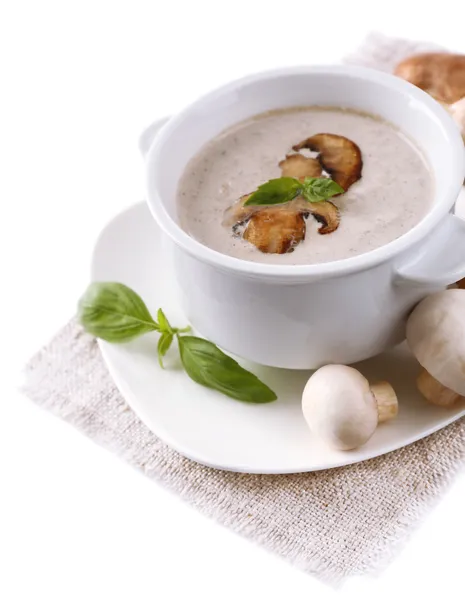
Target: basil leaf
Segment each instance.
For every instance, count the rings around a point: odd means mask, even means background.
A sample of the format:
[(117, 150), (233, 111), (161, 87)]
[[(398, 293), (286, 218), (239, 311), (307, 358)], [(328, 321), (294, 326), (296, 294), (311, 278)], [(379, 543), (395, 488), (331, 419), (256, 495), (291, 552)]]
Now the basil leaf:
[(307, 178), (303, 181), (302, 188), (302, 194), (308, 202), (320, 202), (326, 200), (331, 197), (338, 194), (344, 193), (344, 189), (338, 184), (330, 178)]
[(160, 328), (161, 331), (163, 331), (172, 333), (172, 329), (162, 309), (160, 308), (157, 313), (158, 324)]
[(225, 354), (212, 343), (204, 339), (192, 336), (183, 336), (178, 338), (181, 360), (185, 370), (191, 379), (200, 384), (219, 391), (232, 398), (246, 402), (255, 403), (265, 403), (273, 401), (277, 398), (276, 394), (253, 374), (244, 369), (233, 359)]
[(174, 337), (172, 333), (163, 333), (160, 337), (158, 343), (158, 358), (160, 366), (164, 369), (163, 361), (163, 357), (165, 356), (171, 345)]
[(301, 192), (302, 184), (299, 180), (291, 177), (280, 177), (282, 178), (272, 179), (258, 187), (256, 191), (252, 193), (243, 206), (254, 205), (270, 205), (286, 203), (294, 199)]
[(124, 284), (113, 282), (95, 282), (90, 284), (78, 303), (78, 320), (87, 332), (106, 341), (116, 343), (128, 341), (147, 332), (159, 330), (158, 324), (154, 322), (145, 304), (138, 294)]

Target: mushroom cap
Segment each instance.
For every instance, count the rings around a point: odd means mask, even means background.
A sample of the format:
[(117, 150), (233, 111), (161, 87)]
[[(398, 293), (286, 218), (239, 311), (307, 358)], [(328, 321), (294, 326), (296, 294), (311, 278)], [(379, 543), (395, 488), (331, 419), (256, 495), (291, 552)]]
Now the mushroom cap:
[(465, 395), (465, 290), (457, 289), (449, 289), (430, 295), (419, 303), (408, 318), (406, 332), (408, 345), (418, 361), (430, 374), (442, 384), (460, 395)]
[(419, 87), (433, 96), (436, 100), (449, 104), (456, 102), (465, 96), (465, 55), (441, 52), (414, 55), (406, 59), (397, 65), (394, 73), (400, 77)]
[(310, 429), (319, 437), (335, 448), (342, 450), (350, 450), (365, 444), (373, 434), (378, 424), (378, 410), (376, 401), (366, 378), (354, 368), (342, 365), (327, 365), (316, 371), (309, 379), (304, 390), (302, 400), (302, 408), (304, 416)]

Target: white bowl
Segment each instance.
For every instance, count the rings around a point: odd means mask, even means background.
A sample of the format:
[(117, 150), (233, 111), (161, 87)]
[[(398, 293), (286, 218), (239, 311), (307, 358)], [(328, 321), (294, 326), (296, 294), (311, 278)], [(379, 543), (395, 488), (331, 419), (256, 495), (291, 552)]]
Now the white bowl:
[[(147, 154), (147, 199), (151, 211), (160, 226), (170, 239), (185, 311), (193, 324), (202, 334), (230, 352), (265, 365), (299, 369), (316, 368), (324, 364), (338, 362), (347, 364), (371, 357), (403, 340), (405, 316), (421, 298), (465, 275), (465, 222), (451, 214), (465, 176), (465, 161), (463, 141), (455, 124), (443, 108), (424, 92), (402, 80), (374, 70), (356, 67), (323, 67), (291, 68), (254, 75), (229, 84), (199, 99), (167, 123), (156, 136)], [(218, 253), (189, 236), (177, 223), (176, 192), (179, 180), (188, 162), (206, 142), (231, 125), (267, 110), (304, 105), (319, 105), (352, 108), (379, 115), (397, 126), (415, 141), (423, 151), (432, 167), (436, 189), (431, 210), (418, 225), (393, 242), (367, 253), (339, 261), (300, 266), (254, 263)]]

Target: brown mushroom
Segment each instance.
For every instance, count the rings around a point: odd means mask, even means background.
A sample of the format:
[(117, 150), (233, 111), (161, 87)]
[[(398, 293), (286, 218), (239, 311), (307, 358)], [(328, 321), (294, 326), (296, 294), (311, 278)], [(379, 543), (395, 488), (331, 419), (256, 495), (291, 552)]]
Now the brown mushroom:
[(425, 53), (412, 56), (399, 63), (393, 73), (427, 92), (437, 100), (446, 104), (455, 103), (465, 96), (465, 55), (446, 53)]
[(310, 214), (322, 225), (318, 230), (318, 234), (325, 235), (334, 232), (338, 227), (340, 223), (340, 213), (338, 207), (328, 200), (316, 203), (311, 203), (300, 196), (293, 201), (296, 209), (299, 209), (306, 216)]
[[(223, 225), (233, 228), (235, 234), (254, 244), (261, 251), (267, 253), (282, 253), (292, 252), (297, 245), (305, 239), (306, 227), (305, 218), (311, 214), (321, 225), (317, 232), (322, 235), (334, 232), (340, 224), (340, 212), (336, 205), (329, 201), (311, 203), (300, 196), (285, 204), (271, 206), (257, 205), (245, 206), (250, 194), (246, 194), (225, 211)], [(357, 145), (345, 137), (333, 134), (317, 134), (294, 146), (295, 154), (288, 154), (279, 164), (283, 177), (292, 177), (302, 180), (308, 177), (321, 177), (324, 169), (335, 182), (339, 184), (345, 191), (361, 177), (362, 163), (361, 152)], [(319, 153), (318, 158), (307, 157), (298, 152), (305, 148)]]
[(301, 180), (307, 177), (320, 177), (322, 173), (322, 167), (319, 161), (314, 158), (307, 157), (297, 153), (288, 155), (279, 164), (283, 177), (293, 177)]
[(460, 289), (465, 289), (465, 277), (457, 282), (457, 287)]
[(340, 221), (340, 213), (338, 208), (330, 201), (311, 203), (299, 196), (294, 200), (286, 204), (273, 206), (243, 206), (250, 194), (246, 194), (226, 211), (223, 225), (235, 228), (235, 233), (239, 235), (241, 224), (245, 226), (242, 237), (254, 245), (264, 253), (283, 253), (292, 252), (297, 244), (305, 239), (306, 224), (304, 219), (311, 214), (321, 225), (317, 232), (323, 235), (331, 233), (338, 228)]
[(249, 221), (243, 235), (244, 239), (252, 243), (261, 251), (265, 253), (275, 253), (282, 254), (293, 251), (296, 245), (305, 239), (306, 227), (305, 221), (302, 213), (292, 209), (289, 205), (284, 205), (279, 207), (266, 208), (254, 214)]
[(322, 226), (317, 230), (322, 235), (331, 233), (338, 228), (340, 221), (339, 209), (330, 201), (311, 203), (299, 196), (294, 200), (286, 204), (270, 207), (263, 207), (252, 215), (245, 228), (243, 238), (252, 243), (261, 251), (267, 253), (276, 253), (281, 254), (293, 251), (296, 246), (305, 239), (306, 229), (305, 217), (311, 214)]
[(318, 159), (322, 167), (330, 176), (333, 180), (337, 183), (346, 191), (357, 181), (361, 178), (362, 168), (363, 164), (360, 149), (356, 144), (346, 137), (333, 134), (321, 133), (310, 137), (293, 146), (293, 150), (297, 152), (305, 148), (319, 153)]

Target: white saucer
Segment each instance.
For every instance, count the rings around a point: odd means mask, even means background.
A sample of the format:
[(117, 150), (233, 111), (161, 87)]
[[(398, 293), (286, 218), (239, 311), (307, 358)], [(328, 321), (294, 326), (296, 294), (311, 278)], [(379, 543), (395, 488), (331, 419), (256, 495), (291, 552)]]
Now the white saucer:
[[(156, 352), (157, 334), (151, 334), (127, 344), (117, 346), (100, 341), (102, 353), (116, 384), (128, 403), (146, 425), (159, 437), (186, 457), (216, 468), (252, 473), (290, 473), (326, 469), (364, 460), (389, 452), (428, 435), (465, 415), (464, 403), (449, 411), (428, 405), (414, 389), (418, 366), (404, 345), (357, 366), (370, 380), (385, 379), (391, 382), (400, 398), (399, 419), (379, 427), (365, 447), (348, 453), (329, 449), (314, 438), (305, 424), (300, 408), (301, 394), (310, 372), (278, 370), (241, 361), (244, 366), (259, 375), (279, 396), (276, 402), (263, 405), (243, 404), (195, 383), (181, 370), (176, 347), (169, 351), (164, 371), (158, 365)], [(111, 221), (100, 235), (93, 254), (92, 276), (94, 280), (120, 281), (134, 288), (144, 299), (153, 315), (161, 306), (174, 326), (183, 326), (187, 324), (179, 303), (171, 266), (163, 237), (144, 204), (138, 204)]]

